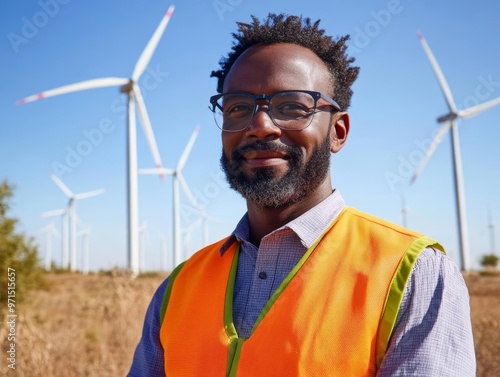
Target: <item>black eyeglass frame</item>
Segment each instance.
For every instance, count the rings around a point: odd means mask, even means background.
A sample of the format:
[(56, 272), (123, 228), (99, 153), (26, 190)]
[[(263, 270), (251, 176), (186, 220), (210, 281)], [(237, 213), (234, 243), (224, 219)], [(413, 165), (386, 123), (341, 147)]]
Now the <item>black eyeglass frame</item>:
[[(327, 95), (317, 91), (301, 90), (284, 90), (282, 91), (277, 91), (270, 94), (258, 94), (254, 95), (247, 92), (230, 92), (218, 94), (210, 97), (211, 107), (208, 108), (213, 112), (215, 118), (216, 107), (222, 112), (224, 111), (217, 101), (225, 95), (238, 94), (243, 94), (253, 99), (255, 103), (255, 107), (247, 126), (241, 129), (235, 130), (231, 130), (225, 129), (215, 121), (218, 128), (225, 132), (240, 132), (249, 127), (259, 107), (257, 103), (258, 100), (266, 100), (269, 104), (272, 98), (277, 94), (298, 92), (310, 94), (314, 101), (314, 105), (311, 117), (317, 112), (317, 103), (321, 98), (325, 100), (334, 108), (336, 112), (342, 111), (337, 102)], [(305, 127), (299, 129), (283, 127), (277, 124), (270, 112), (270, 108), (268, 106), (267, 112), (274, 125), (275, 125), (281, 129), (288, 130), (294, 130), (299, 131), (305, 129), (312, 123), (312, 119)]]

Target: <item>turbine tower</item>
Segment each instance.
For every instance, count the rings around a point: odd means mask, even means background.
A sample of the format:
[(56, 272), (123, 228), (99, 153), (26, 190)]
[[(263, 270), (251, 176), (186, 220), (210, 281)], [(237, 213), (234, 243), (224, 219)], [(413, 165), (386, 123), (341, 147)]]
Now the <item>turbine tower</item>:
[(32, 95), (18, 101), (18, 105), (53, 96), (84, 90), (106, 87), (119, 86), (121, 92), (128, 95), (128, 116), (127, 139), (128, 144), (127, 155), (127, 162), (128, 232), (128, 267), (134, 277), (139, 271), (138, 244), (138, 203), (137, 170), (136, 122), (136, 105), (142, 125), (157, 167), (162, 167), (161, 161), (149, 118), (139, 86), (138, 81), (149, 63), (162, 36), (174, 10), (173, 4), (168, 9), (139, 58), (135, 66), (131, 78), (109, 77), (89, 80), (61, 87)]
[[(159, 168), (139, 169), (139, 174), (171, 175), (173, 176), (173, 203), (174, 253), (174, 269), (182, 260), (182, 239), (181, 230), (180, 207), (180, 187), (181, 187), (192, 204), (196, 202), (182, 174), (182, 170), (188, 158), (199, 131), (199, 126), (197, 126), (193, 132), (181, 156), (175, 169)], [(197, 203), (194, 208), (198, 208)]]
[(466, 216), (465, 197), (463, 184), (462, 169), (459, 140), (458, 127), (457, 123), (458, 119), (468, 118), (476, 115), (487, 109), (500, 104), (500, 97), (466, 109), (458, 110), (453, 99), (450, 89), (438, 63), (422, 34), (418, 33), (418, 37), (429, 60), (433, 69), (445, 98), (448, 108), (448, 113), (438, 118), (437, 121), (442, 125), (412, 177), (411, 182), (412, 184), (423, 170), (435, 150), (446, 133), (451, 129), (452, 143), (452, 152), (454, 171), (455, 194), (458, 219), (459, 241), (459, 246), (461, 261), (461, 269), (464, 271), (470, 271), (470, 265), (468, 235)]
[(69, 237), (70, 267), (70, 271), (76, 271), (76, 225), (77, 221), (76, 208), (76, 200), (84, 199), (99, 195), (105, 192), (105, 189), (100, 189), (78, 194), (74, 194), (61, 180), (61, 179), (54, 174), (50, 174), (52, 179), (61, 190), (69, 199), (67, 208), (67, 212), (69, 221)]

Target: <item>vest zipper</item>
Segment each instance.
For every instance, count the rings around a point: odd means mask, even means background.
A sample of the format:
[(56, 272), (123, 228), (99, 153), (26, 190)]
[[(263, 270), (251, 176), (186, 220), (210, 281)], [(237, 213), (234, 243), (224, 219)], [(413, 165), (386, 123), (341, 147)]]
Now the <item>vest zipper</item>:
[(235, 342), (231, 342), (230, 346), (230, 350), (228, 360), (227, 377), (235, 377), (243, 344), (246, 339), (244, 338), (237, 338)]

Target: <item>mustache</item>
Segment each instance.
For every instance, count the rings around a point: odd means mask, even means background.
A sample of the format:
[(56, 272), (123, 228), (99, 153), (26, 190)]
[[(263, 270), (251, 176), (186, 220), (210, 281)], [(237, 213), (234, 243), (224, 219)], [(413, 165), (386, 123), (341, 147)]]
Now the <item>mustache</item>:
[(301, 151), (299, 147), (286, 145), (277, 143), (272, 141), (265, 141), (259, 140), (249, 144), (237, 148), (231, 155), (232, 160), (236, 161), (240, 161), (244, 159), (244, 155), (250, 152), (258, 150), (263, 150), (274, 151), (284, 153), (288, 155), (292, 158), (301, 156)]

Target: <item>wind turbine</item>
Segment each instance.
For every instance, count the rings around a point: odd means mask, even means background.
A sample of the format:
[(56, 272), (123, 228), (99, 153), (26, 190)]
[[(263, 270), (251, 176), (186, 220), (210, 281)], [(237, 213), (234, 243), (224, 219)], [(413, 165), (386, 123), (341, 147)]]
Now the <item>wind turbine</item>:
[(145, 221), (144, 220), (142, 225), (139, 229), (139, 245), (140, 267), (140, 271), (144, 273), (146, 270), (146, 264), (145, 260), (146, 248), (147, 226), (147, 222)]
[(136, 105), (142, 125), (157, 167), (162, 167), (161, 161), (149, 118), (138, 83), (140, 77), (147, 67), (169, 21), (175, 7), (171, 4), (139, 58), (135, 66), (131, 78), (110, 77), (88, 80), (39, 93), (19, 100), (17, 104), (23, 104), (45, 98), (78, 91), (106, 87), (119, 86), (121, 92), (128, 95), (128, 123), (127, 136), (128, 146), (127, 155), (128, 187), (128, 266), (133, 276), (137, 274), (139, 269), (138, 248), (138, 203), (137, 170), (136, 122)]
[(61, 255), (62, 253), (61, 260), (61, 268), (67, 269), (69, 265), (69, 236), (68, 238), (69, 230), (69, 218), (67, 209), (57, 209), (59, 210), (48, 211), (41, 214), (42, 217), (46, 217), (61, 216)]
[(190, 201), (191, 206), (195, 208), (198, 211), (199, 215), (183, 232), (184, 243), (185, 242), (187, 246), (186, 242), (191, 235), (194, 228), (199, 225), (201, 226), (201, 232), (202, 236), (201, 239), (202, 247), (207, 246), (209, 241), (209, 237), (208, 224), (209, 221), (217, 222), (221, 222), (221, 220), (212, 216), (208, 215), (204, 208), (196, 202), (191, 195)]
[(183, 251), (184, 258), (188, 258), (191, 247), (191, 242), (190, 242), (193, 231), (201, 222), (202, 221), (202, 217), (200, 216), (194, 221), (186, 227), (185, 228), (181, 230), (182, 238), (182, 243), (184, 248)]
[(54, 174), (50, 174), (52, 179), (61, 190), (69, 199), (67, 208), (67, 212), (69, 220), (69, 230), (70, 270), (72, 271), (76, 271), (76, 224), (77, 220), (76, 211), (76, 200), (84, 199), (99, 195), (105, 192), (105, 189), (100, 189), (78, 194), (74, 194), (62, 181), (61, 179)]
[(83, 275), (87, 275), (89, 271), (89, 247), (90, 229), (88, 228), (86, 229), (80, 230), (77, 234), (78, 237), (79, 235), (82, 239), (82, 271)]
[(166, 238), (161, 232), (157, 232), (160, 239), (160, 253), (162, 269), (163, 271), (167, 271), (167, 243)]
[(406, 205), (406, 203), (405, 196), (403, 192), (401, 192), (401, 206), (402, 222), (402, 226), (406, 228), (407, 226), (407, 219), (408, 209)]
[(491, 211), (488, 207), (488, 223), (490, 243), (490, 252), (492, 255), (496, 255), (495, 240), (495, 234), (494, 225), (492, 217)]
[(197, 126), (193, 132), (181, 156), (175, 169), (157, 168), (139, 169), (139, 174), (172, 175), (173, 177), (173, 205), (174, 253), (174, 267), (178, 265), (182, 260), (182, 244), (180, 210), (180, 185), (191, 203), (196, 203), (196, 202), (182, 174), (182, 170), (185, 164), (199, 132), (199, 126)]
[(435, 150), (446, 133), (451, 129), (452, 143), (452, 151), (454, 171), (455, 193), (458, 218), (459, 240), (459, 245), (461, 260), (461, 269), (465, 271), (470, 270), (470, 265), (468, 235), (466, 217), (465, 199), (463, 181), (458, 129), (458, 119), (468, 118), (476, 115), (494, 106), (500, 104), (500, 97), (466, 109), (458, 110), (452, 96), (451, 91), (438, 63), (422, 34), (418, 33), (418, 37), (431, 64), (445, 98), (449, 112), (436, 120), (442, 125), (412, 177), (411, 182), (412, 184), (423, 170)]
[(45, 268), (46, 272), (51, 270), (52, 252), (52, 237), (58, 235), (58, 233), (55, 227), (53, 222), (50, 223), (50, 224), (40, 229), (40, 234), (41, 232), (44, 237), (45, 243)]

